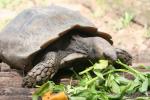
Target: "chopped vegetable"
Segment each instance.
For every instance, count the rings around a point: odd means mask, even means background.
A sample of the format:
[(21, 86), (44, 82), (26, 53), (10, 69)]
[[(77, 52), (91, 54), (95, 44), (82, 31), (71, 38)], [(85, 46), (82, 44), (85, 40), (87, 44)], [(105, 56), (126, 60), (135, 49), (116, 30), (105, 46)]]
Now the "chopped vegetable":
[(42, 100), (50, 100), (52, 92), (49, 91), (47, 92), (42, 96)]
[(64, 92), (54, 93), (53, 93), (49, 91), (42, 96), (42, 100), (68, 100), (67, 96)]
[[(123, 69), (116, 69), (113, 65), (109, 64), (107, 60), (100, 60), (99, 62), (90, 67), (79, 73), (79, 75), (78, 76), (76, 72), (75, 76), (79, 77), (76, 79), (79, 79), (79, 83), (77, 86), (73, 86), (69, 85), (65, 86), (61, 84), (60, 85), (56, 85), (52, 82), (49, 81), (42, 86), (35, 92), (33, 96), (33, 100), (38, 100), (37, 97), (43, 95), (43, 97), (52, 98), (52, 96), (54, 96), (55, 99), (44, 99), (47, 100), (68, 100), (67, 98), (68, 96), (69, 100), (132, 100), (132, 95), (134, 95), (134, 93), (140, 93), (144, 95), (144, 97), (138, 97), (133, 99), (136, 100), (150, 100), (148, 93), (148, 89), (150, 88), (150, 72), (144, 73), (137, 70), (136, 70), (130, 66), (124, 64), (118, 60), (118, 61), (115, 62), (122, 66), (121, 68), (125, 68)], [(119, 74), (122, 73), (127, 73), (135, 77), (134, 78), (132, 80), (125, 77), (124, 76), (123, 74)], [(48, 95), (44, 95), (42, 94), (46, 92), (44, 91), (53, 91), (51, 92), (56, 93), (55, 95), (50, 95), (50, 92)], [(60, 99), (60, 98), (64, 98), (65, 99)], [(65, 92), (60, 92), (63, 91)]]
[(65, 93), (63, 92), (59, 92), (61, 93), (52, 94), (49, 100), (68, 100), (68, 99)]

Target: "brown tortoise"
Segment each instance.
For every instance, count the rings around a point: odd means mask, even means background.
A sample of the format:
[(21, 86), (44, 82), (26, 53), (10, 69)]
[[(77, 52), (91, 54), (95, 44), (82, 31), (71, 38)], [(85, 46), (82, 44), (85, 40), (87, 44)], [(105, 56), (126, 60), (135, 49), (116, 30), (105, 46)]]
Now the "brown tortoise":
[(77, 11), (73, 11), (65, 8), (53, 5), (49, 7), (37, 8), (28, 9), (22, 12), (4, 28), (0, 34), (0, 61), (4, 62), (10, 65), (12, 68), (25, 70), (27, 73), (23, 80), (23, 86), (31, 87), (36, 84), (40, 84), (52, 78), (53, 76), (59, 69), (69, 67), (67, 66), (72, 66), (75, 62), (79, 62), (83, 59), (89, 60), (108, 59), (113, 62), (118, 58), (123, 60), (126, 64), (131, 64), (131, 57), (126, 51), (119, 49), (113, 48), (112, 43), (111, 37), (108, 33), (99, 32), (95, 26), (89, 21), (85, 18), (80, 15)]

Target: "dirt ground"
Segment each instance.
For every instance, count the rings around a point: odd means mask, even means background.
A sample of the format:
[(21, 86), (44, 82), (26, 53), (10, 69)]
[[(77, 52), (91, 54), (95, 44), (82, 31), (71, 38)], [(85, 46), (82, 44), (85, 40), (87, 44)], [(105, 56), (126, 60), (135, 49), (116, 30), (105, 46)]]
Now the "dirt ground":
[[(70, 9), (77, 10), (84, 16), (93, 22), (97, 28), (101, 31), (106, 32), (112, 35), (114, 43), (114, 46), (127, 50), (133, 57), (133, 65), (137, 65), (142, 64), (149, 66), (150, 66), (150, 27), (149, 29), (150, 22), (149, 17), (150, 19), (150, 1), (148, 0), (6, 0), (9, 2), (1, 2), (5, 0), (1, 0), (0, 3), (0, 29), (4, 28), (7, 23), (17, 15), (17, 14), (25, 9), (33, 7), (46, 6), (53, 5), (53, 4), (62, 6), (66, 7)], [(21, 86), (21, 82), (22, 78), (14, 71), (11, 71), (4, 68), (4, 69), (5, 70), (0, 72), (0, 100), (29, 100), (30, 96), (32, 92), (32, 89), (22, 90)], [(14, 96), (13, 93), (15, 90), (16, 94)], [(9, 96), (4, 96), (4, 94), (9, 95), (11, 96), (7, 97)], [(20, 90), (24, 92), (19, 93)], [(8, 83), (7, 85), (4, 83)]]

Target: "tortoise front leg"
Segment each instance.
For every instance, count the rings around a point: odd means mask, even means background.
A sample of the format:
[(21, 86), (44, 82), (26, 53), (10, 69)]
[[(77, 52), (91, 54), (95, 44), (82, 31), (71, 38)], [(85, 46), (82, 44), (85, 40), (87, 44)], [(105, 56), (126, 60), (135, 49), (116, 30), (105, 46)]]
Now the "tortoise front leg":
[(35, 66), (34, 67), (24, 78), (23, 81), (23, 87), (35, 87), (35, 85), (40, 85), (45, 82), (49, 79), (53, 77), (53, 75), (57, 72), (58, 68), (56, 65), (56, 60), (55, 62), (56, 58), (56, 53), (54, 52), (48, 52), (44, 57), (41, 62), (40, 62)]

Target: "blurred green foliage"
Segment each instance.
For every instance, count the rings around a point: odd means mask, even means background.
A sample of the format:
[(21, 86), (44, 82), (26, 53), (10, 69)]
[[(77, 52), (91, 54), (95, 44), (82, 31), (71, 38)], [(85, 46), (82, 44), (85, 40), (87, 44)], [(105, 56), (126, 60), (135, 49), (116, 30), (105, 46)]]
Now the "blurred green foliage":
[(122, 16), (121, 20), (123, 27), (127, 27), (130, 23), (132, 20), (134, 16), (133, 14), (129, 12), (125, 12), (123, 18)]
[(8, 23), (11, 19), (12, 18), (7, 18), (3, 20), (0, 20), (0, 30), (4, 28)]
[(132, 21), (134, 17), (134, 14), (130, 12), (126, 11), (127, 12), (124, 12), (123, 16), (120, 18), (118, 22), (115, 26), (116, 29), (118, 30), (128, 27)]
[(146, 38), (150, 38), (150, 27), (146, 27), (145, 29), (146, 31), (144, 35)]
[(4, 8), (11, 7), (18, 5), (21, 1), (22, 0), (0, 0), (0, 8)]
[(0, 8), (5, 8), (8, 4), (12, 2), (12, 0), (0, 0)]

